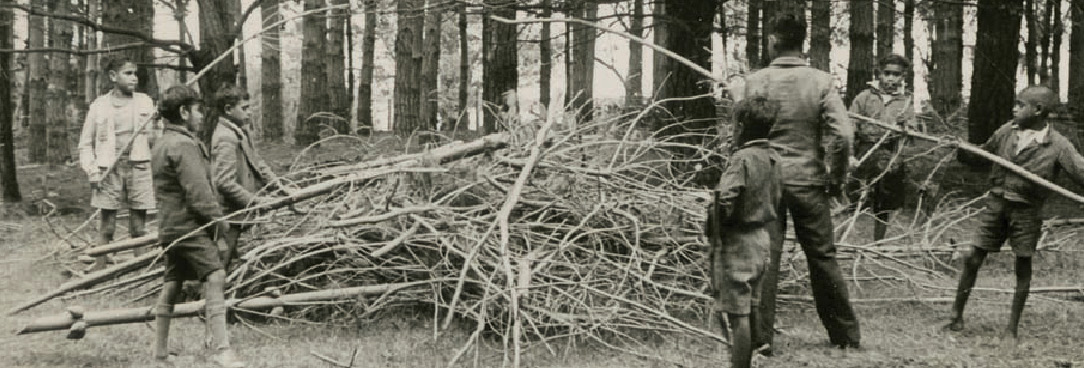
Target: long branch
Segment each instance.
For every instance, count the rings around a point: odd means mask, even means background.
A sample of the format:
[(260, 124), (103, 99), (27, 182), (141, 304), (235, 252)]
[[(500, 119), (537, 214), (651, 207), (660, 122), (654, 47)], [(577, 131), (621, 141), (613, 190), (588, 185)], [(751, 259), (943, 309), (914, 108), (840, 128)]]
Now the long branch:
[(178, 46), (185, 50), (191, 50), (195, 48), (191, 45), (177, 40), (158, 39), (149, 34), (131, 29), (108, 26), (94, 21), (84, 16), (52, 13), (30, 5), (17, 4), (11, 3), (0, 4), (0, 8), (10, 8), (19, 9), (31, 15), (49, 17), (49, 18), (70, 21), (104, 33), (123, 35), (134, 37), (154, 46)]

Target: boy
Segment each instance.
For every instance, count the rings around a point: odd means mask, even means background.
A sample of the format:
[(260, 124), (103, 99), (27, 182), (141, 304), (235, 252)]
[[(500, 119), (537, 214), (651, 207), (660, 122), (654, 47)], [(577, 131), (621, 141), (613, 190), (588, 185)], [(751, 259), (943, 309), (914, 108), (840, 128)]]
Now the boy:
[[(884, 240), (891, 211), (897, 210), (903, 206), (906, 169), (902, 162), (904, 158), (899, 155), (903, 146), (898, 135), (892, 134), (884, 141), (877, 145), (886, 132), (884, 129), (867, 124), (858, 124), (856, 128), (855, 141), (855, 156), (857, 160), (869, 154), (869, 157), (856, 168), (854, 177), (861, 183), (861, 190), (870, 192), (866, 200), (872, 209), (875, 217), (874, 228), (874, 241)], [(913, 130), (914, 116), (913, 98), (903, 84), (903, 78), (910, 69), (910, 62), (904, 57), (897, 54), (892, 54), (880, 60), (876, 81), (869, 83), (870, 87), (864, 90), (856, 96), (850, 107), (850, 112)]]
[[(1018, 324), (1029, 293), (1032, 271), (1032, 257), (1041, 234), (1042, 221), (1040, 211), (1048, 194), (1047, 190), (995, 164), (989, 175), (991, 185), (985, 211), (980, 215), (976, 244), (966, 259), (953, 306), (953, 318), (946, 328), (953, 331), (960, 331), (964, 328), (963, 311), (978, 272), (988, 253), (999, 251), (1002, 244), (1008, 241), (1016, 256), (1015, 268), (1016, 284), (1009, 322), (1004, 332), (1015, 341), (1018, 337)], [(1045, 179), (1052, 180), (1062, 171), (1079, 184), (1084, 185), (1084, 159), (1066, 138), (1050, 127), (1044, 119), (1059, 103), (1057, 95), (1049, 88), (1042, 86), (1030, 86), (1019, 92), (1014, 103), (1013, 120), (999, 128), (981, 148), (1008, 160)]]
[[(761, 279), (769, 263), (769, 225), (777, 220), (776, 211), (781, 195), (779, 157), (771, 148), (767, 139), (776, 118), (778, 105), (763, 97), (754, 97), (741, 102), (736, 106), (735, 146), (739, 148), (731, 156), (714, 194), (715, 198), (709, 210), (706, 230), (710, 245), (709, 257), (711, 280), (719, 313), (726, 313), (731, 329), (731, 367), (750, 367), (752, 353), (752, 341), (762, 341), (753, 337), (751, 326), (758, 319), (755, 306), (759, 303)], [(727, 332), (724, 323), (723, 334)]]
[[(215, 185), (221, 197), (220, 202), (228, 214), (256, 204), (256, 193), (268, 183), (275, 181), (275, 175), (258, 154), (250, 139), (250, 135), (246, 122), (249, 112), (249, 95), (241, 89), (227, 84), (215, 94), (215, 104), (219, 117), (211, 138), (212, 158)], [(248, 226), (232, 222), (224, 238), (228, 247), (222, 264), (228, 268), (231, 261), (237, 258), (238, 240), (241, 234)]]
[(226, 326), (226, 308), (224, 293), (225, 274), (214, 239), (224, 231), (223, 226), (212, 226), (192, 236), (185, 235), (216, 220), (223, 215), (212, 185), (208, 151), (195, 137), (195, 132), (200, 130), (203, 118), (199, 110), (199, 100), (195, 91), (186, 86), (174, 86), (164, 93), (160, 109), (161, 116), (168, 121), (164, 133), (152, 152), (152, 164), (160, 218), (159, 245), (166, 248), (164, 256), (166, 270), (163, 287), (155, 309), (156, 325), (155, 358), (160, 361), (168, 361), (168, 339), (171, 314), (183, 280), (200, 280), (204, 285), (206, 321), (212, 347), (217, 349), (211, 359), (223, 367), (245, 367), (230, 348)]
[[(108, 244), (114, 240), (117, 211), (123, 207), (129, 208), (129, 234), (133, 239), (145, 235), (146, 211), (155, 207), (150, 161), (154, 127), (147, 122), (154, 117), (154, 103), (148, 95), (133, 91), (138, 83), (137, 65), (125, 57), (119, 56), (112, 59), (104, 66), (114, 86), (110, 92), (95, 99), (89, 108), (78, 145), (80, 165), (89, 177), (92, 190), (91, 206), (100, 210), (101, 217), (99, 239), (100, 244)], [(105, 267), (106, 256), (99, 256), (89, 270), (99, 270)], [(137, 256), (143, 250), (136, 250)]]

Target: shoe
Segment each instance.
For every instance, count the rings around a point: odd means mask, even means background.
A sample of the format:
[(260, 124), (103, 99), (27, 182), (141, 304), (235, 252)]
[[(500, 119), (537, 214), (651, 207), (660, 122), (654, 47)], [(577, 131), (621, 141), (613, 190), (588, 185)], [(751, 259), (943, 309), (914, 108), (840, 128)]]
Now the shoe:
[(767, 344), (762, 344), (757, 348), (755, 349), (754, 353), (757, 354), (762, 355), (760, 356), (770, 357), (774, 356), (774, 354), (771, 346)]
[(226, 349), (219, 352), (212, 356), (212, 361), (216, 363), (219, 366), (225, 368), (244, 368), (246, 367), (245, 363), (240, 360), (236, 355), (232, 349)]
[(172, 353), (163, 357), (156, 356), (154, 359), (155, 367), (175, 367), (175, 357)]
[(959, 319), (953, 319), (951, 322), (942, 327), (944, 328), (942, 329), (957, 332), (964, 330), (964, 324), (963, 320)]

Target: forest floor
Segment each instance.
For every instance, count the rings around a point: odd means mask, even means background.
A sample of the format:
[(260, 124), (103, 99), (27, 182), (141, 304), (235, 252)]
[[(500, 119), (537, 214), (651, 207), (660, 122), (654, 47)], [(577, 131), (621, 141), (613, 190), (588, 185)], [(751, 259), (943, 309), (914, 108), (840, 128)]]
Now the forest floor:
[[(1022, 323), (1022, 339), (1016, 346), (997, 338), (1008, 318), (1010, 293), (976, 292), (967, 310), (967, 330), (957, 334), (941, 330), (948, 319), (950, 290), (919, 289), (913, 293), (875, 281), (849, 283), (853, 299), (904, 298), (915, 296), (934, 299), (923, 301), (855, 303), (863, 333), (862, 350), (844, 351), (831, 348), (811, 302), (800, 301), (781, 302), (774, 358), (757, 358), (758, 367), (1084, 367), (1084, 298), (1079, 294), (1036, 294), (1030, 299)], [(347, 325), (293, 322), (231, 325), (232, 342), (251, 367), (336, 367), (314, 355), (319, 354), (347, 364), (356, 350), (355, 367), (443, 367), (467, 339), (471, 326), (456, 326), (436, 334), (431, 310), (406, 308)], [(85, 177), (74, 167), (29, 167), (19, 172), (22, 187), (31, 205), (45, 198), (58, 209), (46, 218), (40, 214), (51, 206), (7, 205), (0, 214), (0, 300), (0, 310), (5, 311), (68, 280), (65, 257), (70, 258), (69, 246), (58, 237), (69, 234), (91, 214)], [(66, 340), (62, 331), (15, 337), (14, 332), (32, 318), (61, 312), (66, 306), (79, 305), (95, 310), (129, 306), (130, 294), (110, 299), (94, 296), (55, 300), (18, 315), (0, 317), (0, 361), (2, 367), (151, 367), (152, 324), (134, 324), (91, 328), (82, 340)], [(593, 345), (568, 341), (551, 351), (535, 343), (523, 357), (527, 367), (727, 367), (727, 347), (704, 339), (684, 336), (644, 336), (653, 350), (643, 352), (666, 360), (647, 359)], [(1058, 252), (1041, 253), (1036, 259), (1033, 287), (1081, 285), (1084, 262), (1084, 245), (1079, 241)], [(212, 366), (202, 347), (203, 328), (197, 318), (174, 321), (172, 339), (179, 366), (195, 368)], [(979, 287), (1006, 289), (1014, 285), (1011, 251), (992, 255), (980, 275)], [(467, 353), (459, 366), (500, 367), (503, 357), (500, 340), (484, 339), (481, 348)], [(277, 171), (285, 171), (299, 150), (290, 146), (261, 144), (261, 149)], [(955, 284), (955, 271), (945, 276), (916, 276), (914, 281), (951, 289)], [(1080, 206), (1061, 202), (1047, 214), (1080, 217)], [(71, 242), (89, 241), (95, 233), (93, 224), (75, 234)], [(331, 157), (352, 148), (330, 143), (319, 150)], [(784, 286), (783, 293), (809, 296), (807, 285)], [(394, 138), (376, 136), (368, 140), (370, 149), (380, 149)], [(868, 222), (859, 222), (857, 238), (868, 237)], [(961, 238), (970, 233), (969, 223), (960, 226)], [(854, 260), (842, 260), (842, 268), (851, 270)], [(712, 323), (693, 321), (706, 328)], [(144, 300), (137, 305), (149, 305), (152, 301)]]

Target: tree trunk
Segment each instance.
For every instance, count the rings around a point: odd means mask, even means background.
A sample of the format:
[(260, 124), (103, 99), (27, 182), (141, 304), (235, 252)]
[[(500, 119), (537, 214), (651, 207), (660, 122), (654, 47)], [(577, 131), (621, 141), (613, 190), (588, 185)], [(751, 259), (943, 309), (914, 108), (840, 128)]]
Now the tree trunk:
[(806, 10), (806, 0), (798, 0), (784, 1), (774, 0), (776, 1), (771, 1), (776, 9), (776, 16), (783, 15), (794, 15), (801, 23), (807, 23)]
[(914, 69), (914, 52), (915, 44), (913, 35), (913, 31), (915, 8), (915, 0), (904, 0), (904, 11), (903, 15), (904, 19), (903, 39), (904, 45), (905, 58), (912, 63), (912, 69), (904, 77), (907, 84), (907, 88), (913, 91), (914, 81), (915, 76)]
[[(344, 41), (345, 35), (345, 25), (348, 20), (348, 9), (342, 8), (329, 10), (327, 20), (327, 52), (325, 57), (327, 65), (327, 88), (329, 96), (327, 110), (343, 119), (336, 119), (331, 121), (331, 127), (341, 134), (348, 134), (348, 124), (350, 103), (345, 76), (345, 58), (346, 58)], [(331, 0), (329, 5), (345, 5), (348, 0)]]
[(1024, 13), (1027, 26), (1027, 38), (1025, 42), (1025, 65), (1028, 85), (1034, 84), (1038, 73), (1037, 68), (1038, 67), (1036, 47), (1039, 41), (1039, 32), (1038, 17), (1034, 11), (1039, 7), (1035, 4), (1035, 0), (1026, 0)]
[[(711, 83), (704, 83), (707, 77), (682, 64), (672, 63), (670, 77), (663, 89), (663, 95), (671, 97), (683, 97), (699, 95), (708, 95), (700, 98), (672, 102), (665, 105), (675, 120), (662, 119), (656, 129), (664, 129), (663, 135), (675, 135), (689, 132), (706, 133), (707, 129), (714, 128), (715, 108), (711, 95)], [(711, 37), (715, 8), (714, 1), (699, 0), (681, 3), (667, 2), (666, 14), (670, 16), (674, 26), (668, 29), (667, 46), (672, 51), (707, 69), (711, 70)], [(690, 143), (699, 143), (697, 139), (690, 139)]]
[(508, 106), (504, 97), (506, 93), (515, 93), (518, 82), (516, 42), (517, 29), (515, 25), (496, 22), (488, 19), (489, 13), (509, 19), (515, 19), (516, 11), (506, 1), (498, 0), (484, 0), (486, 16), (483, 20), (483, 47), (486, 61), (483, 66), (483, 100), (488, 103), (497, 103), (501, 108), (484, 108), (483, 132), (488, 134), (499, 130), (497, 115), (505, 109), (513, 112), (516, 106)]
[[(47, 161), (52, 164), (62, 164), (71, 158), (71, 154), (68, 139), (68, 130), (69, 74), (71, 54), (64, 52), (56, 52), (51, 54), (48, 89), (46, 95), (47, 117), (47, 144), (48, 148)], [(56, 19), (50, 19), (49, 24), (50, 42), (52, 48), (68, 49), (72, 46), (73, 25), (69, 22)], [(71, 13), (71, 0), (51, 0), (49, 5), (52, 13), (64, 15)]]
[(1055, 3), (1052, 16), (1053, 20), (1052, 29), (1052, 44), (1050, 80), (1049, 85), (1060, 97), (1061, 77), (1060, 70), (1061, 56), (1062, 40), (1064, 29), (1062, 19), (1061, 4), (1061, 0), (1050, 0)]
[(1069, 61), (1068, 98), (1069, 107), (1082, 139), (1084, 139), (1084, 0), (1072, 0), (1070, 9), (1071, 23)]
[(971, 92), (968, 110), (968, 138), (971, 143), (984, 143), (998, 127), (1010, 120), (1015, 91), (1015, 79), (1019, 55), (1018, 44), (1020, 30), (1021, 14), (1024, 10), (1022, 1), (986, 0), (978, 0), (978, 24), (975, 54), (986, 56), (975, 58), (975, 68), (971, 83)]
[(895, 36), (895, 0), (877, 0), (877, 27), (876, 25), (877, 39), (876, 45), (877, 47), (877, 59), (881, 59), (893, 53), (893, 48)]
[(361, 63), (361, 73), (359, 77), (359, 83), (357, 101), (358, 99), (358, 112), (359, 130), (368, 129), (370, 132), (373, 127), (372, 110), (372, 86), (374, 70), (375, 54), (375, 39), (377, 0), (364, 0), (362, 4), (365, 13), (364, 20), (364, 26), (362, 34), (362, 51), (363, 55)]
[[(280, 52), (281, 44), (279, 39), (280, 35), (280, 27), (274, 27), (262, 34), (261, 47), (261, 120), (265, 138), (271, 140), (278, 141), (282, 139), (284, 134), (283, 116), (281, 56)], [(261, 19), (264, 26), (279, 22), (282, 18), (279, 12), (279, 0), (263, 0), (261, 7)]]
[[(550, 105), (551, 79), (553, 55), (551, 37), (551, 23), (544, 21), (541, 25), (541, 30), (539, 38), (540, 61), (539, 84), (539, 98), (543, 109), (547, 112)], [(542, 0), (541, 7), (541, 15), (544, 19), (552, 17), (552, 0)]]
[[(102, 2), (102, 25), (136, 30), (150, 35), (153, 29), (154, 14), (153, 7), (154, 0), (116, 0)], [(139, 81), (136, 91), (153, 96), (158, 96), (157, 80), (153, 69), (142, 65), (137, 71)], [(112, 55), (122, 54), (127, 56), (133, 61), (139, 64), (154, 63), (153, 47), (145, 46), (107, 54)], [(134, 37), (107, 33), (103, 33), (102, 46), (107, 47), (142, 42)], [(94, 97), (112, 88), (107, 73), (102, 73), (104, 78), (99, 80), (104, 82), (100, 87), (105, 88), (99, 91)], [(207, 35), (201, 31), (201, 35)]]
[(933, 4), (933, 19), (929, 20), (933, 44), (931, 53), (932, 67), (929, 74), (931, 102), (936, 112), (944, 119), (951, 119), (960, 107), (962, 102), (961, 90), (962, 86), (963, 18), (963, 8), (960, 3), (946, 2)]
[(850, 46), (849, 65), (848, 69), (845, 102), (848, 106), (857, 94), (866, 88), (867, 82), (871, 81), (873, 77), (874, 58), (873, 51), (874, 42), (873, 5), (872, 0), (854, 0), (849, 3), (849, 14), (851, 21), (849, 30)]
[[(299, 145), (309, 145), (317, 141), (319, 137), (320, 126), (324, 123), (324, 119), (310, 118), (314, 114), (326, 110), (329, 98), (329, 94), (327, 86), (326, 41), (327, 30), (325, 17), (321, 14), (315, 14), (304, 18), (303, 23), (303, 41), (302, 64), (301, 97), (297, 125), (295, 132), (295, 143)], [(326, 8), (326, 0), (305, 0), (303, 10), (309, 11)]]
[[(100, 93), (99, 80), (101, 67), (99, 54), (90, 54), (87, 57), (84, 79), (84, 102), (87, 110), (92, 102)], [(86, 12), (88, 19), (94, 20), (98, 20), (100, 13), (100, 0), (87, 0), (86, 5)], [(86, 33), (86, 41), (87, 49), (94, 49), (98, 48), (98, 43), (97, 32), (91, 31)]]
[(776, 0), (759, 0), (762, 14), (760, 18), (761, 25), (760, 44), (760, 56), (759, 67), (766, 67), (770, 65), (773, 55), (769, 48), (769, 39), (768, 35), (770, 34), (772, 22), (781, 14), (779, 12), (780, 8)]
[[(573, 33), (573, 68), (569, 82), (572, 86), (573, 99), (571, 105), (576, 111), (578, 125), (592, 120), (594, 110), (593, 101), (594, 96), (593, 89), (593, 83), (595, 59), (596, 32), (593, 27), (575, 23), (570, 26)], [(598, 4), (590, 1), (584, 1), (576, 11), (576, 17), (594, 22), (597, 17)]]
[[(664, 86), (668, 82), (671, 71), (669, 65), (670, 59), (661, 53), (653, 51), (653, 69), (652, 96), (655, 101), (667, 98), (664, 94)], [(654, 43), (661, 47), (668, 48), (669, 15), (666, 12), (666, 2), (675, 0), (655, 0), (653, 4), (654, 19), (653, 20)]]
[[(236, 65), (237, 70), (235, 84), (242, 89), (247, 91), (247, 65), (243, 47), (236, 49), (236, 59), (240, 61)], [(228, 17), (226, 20), (227, 29), (234, 29), (240, 20), (242, 9), (241, 0), (228, 0), (226, 8), (228, 12)], [(240, 33), (233, 35), (235, 41), (239, 41), (244, 35)]]
[[(0, 111), (5, 112), (0, 115), (0, 187), (4, 203), (21, 202), (21, 196), (18, 184), (14, 147), (13, 126), (14, 128), (13, 104), (11, 87), (13, 83), (12, 76), (12, 53), (0, 53)], [(0, 49), (12, 49), (13, 31), (12, 27), (13, 19), (11, 8), (2, 8), (0, 12)], [(13, 0), (0, 0), (0, 5), (13, 5)]]
[(1041, 51), (1040, 64), (1038, 71), (1039, 84), (1050, 85), (1050, 65), (1049, 63), (1051, 51), (1050, 45), (1053, 26), (1053, 10), (1055, 6), (1060, 6), (1059, 0), (1047, 0), (1045, 5), (1044, 16), (1041, 23), (1040, 42)]
[(828, 72), (831, 72), (831, 64), (830, 55), (832, 47), (831, 39), (832, 29), (832, 0), (812, 0), (811, 13), (811, 32), (810, 43), (811, 65), (815, 68)]
[(423, 8), (424, 0), (399, 0), (397, 7), (397, 34), (395, 44), (395, 58), (396, 72), (394, 82), (394, 117), (393, 130), (399, 135), (404, 137), (413, 133), (419, 126), (420, 99), (419, 90), (420, 82), (419, 69), (415, 65), (415, 58), (420, 60), (422, 53), (420, 42), (415, 41), (423, 32), (422, 13), (418, 10)]
[[(174, 18), (178, 25), (178, 34), (180, 42), (189, 42), (192, 40), (187, 40), (188, 36), (188, 29), (185, 17), (188, 12), (187, 5), (189, 0), (174, 0)], [(187, 83), (187, 71), (177, 71), (178, 78), (181, 83)], [(182, 67), (186, 66), (187, 62), (186, 58), (179, 58), (178, 63)], [(275, 1), (267, 1), (270, 3), (275, 3)]]
[[(629, 69), (625, 85), (626, 106), (635, 107), (642, 105), (643, 47), (639, 42), (629, 41)], [(633, 13), (630, 20), (630, 33), (638, 37), (643, 37), (643, 16), (644, 18), (643, 0), (632, 0)]]
[(470, 74), (469, 47), (468, 28), (467, 7), (466, 3), (459, 5), (458, 12), (459, 60), (458, 112), (459, 111), (456, 121), (456, 126), (449, 126), (449, 130), (461, 128), (466, 129), (469, 125), (465, 124), (468, 117), (468, 93), (471, 81)]
[(441, 29), (443, 6), (438, 6), (434, 0), (430, 0), (430, 4), (425, 14), (424, 23), (424, 43), (421, 79), (421, 128), (425, 130), (436, 130), (439, 110), (439, 95), (438, 86), (439, 66), (441, 50)]
[[(27, 57), (27, 71), (29, 80), (27, 90), (29, 97), (27, 106), (29, 113), (29, 131), (28, 158), (30, 162), (38, 163), (45, 162), (48, 154), (47, 147), (47, 118), (46, 99), (48, 68), (47, 53), (30, 53)], [(45, 47), (45, 18), (41, 16), (29, 16), (28, 47), (34, 49), (40, 49)]]

